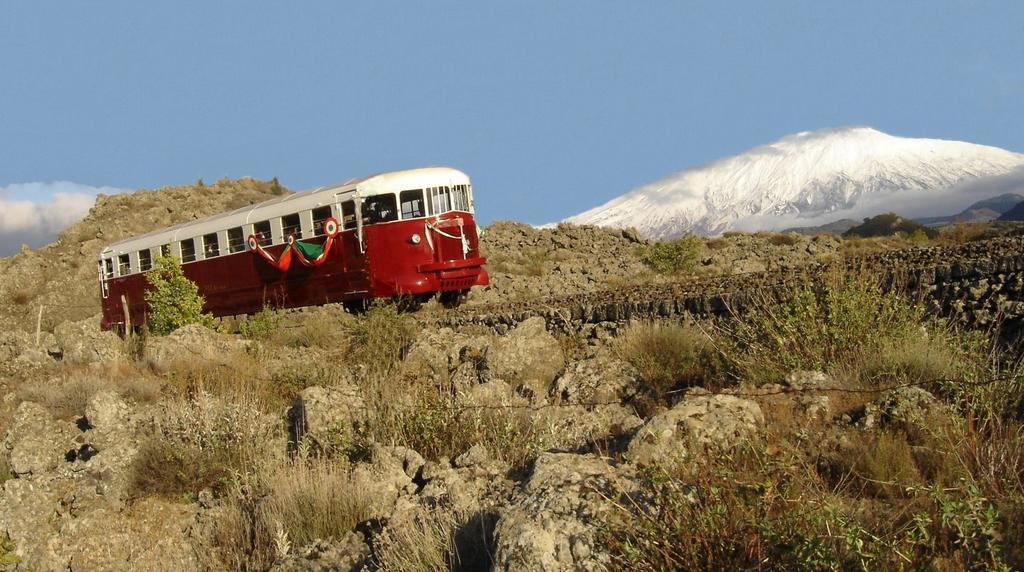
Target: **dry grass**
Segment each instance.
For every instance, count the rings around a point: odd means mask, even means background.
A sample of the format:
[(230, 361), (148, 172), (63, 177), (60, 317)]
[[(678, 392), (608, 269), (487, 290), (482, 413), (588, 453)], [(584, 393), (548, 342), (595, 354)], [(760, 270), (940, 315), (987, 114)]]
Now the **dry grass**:
[(637, 368), (645, 383), (648, 395), (644, 403), (638, 403), (647, 414), (658, 404), (668, 402), (672, 394), (676, 394), (689, 387), (698, 386), (719, 390), (724, 382), (724, 367), (710, 336), (690, 323), (636, 323), (629, 327), (618, 339), (614, 349), (617, 355)]
[(317, 539), (328, 540), (339, 538), (372, 515), (374, 510), (369, 492), (352, 479), (348, 466), (323, 459), (300, 459), (283, 465), (267, 465), (245, 477), (235, 480), (224, 515), (217, 522), (215, 534), (222, 565), (235, 570), (265, 570), (295, 547), (301, 547)]
[(398, 572), (452, 570), (489, 570), (492, 563), (493, 531), (496, 515), (468, 514), (441, 507), (430, 510), (421, 507), (409, 519), (393, 523), (374, 539), (375, 563), (381, 570)]
[(926, 319), (924, 308), (905, 296), (885, 291), (868, 276), (837, 274), (816, 285), (808, 284), (784, 295), (782, 301), (764, 293), (744, 309), (743, 316), (723, 325), (718, 335), (728, 359), (741, 381), (757, 384), (777, 382), (792, 370), (819, 370), (869, 385), (884, 381), (936, 379), (971, 368), (972, 360), (962, 347), (970, 345), (967, 336)]
[(762, 231), (754, 234), (755, 237), (764, 241), (774, 246), (791, 246), (801, 242), (802, 238), (798, 233), (783, 233)]
[(39, 403), (49, 409), (54, 416), (65, 420), (84, 415), (87, 404), (97, 392), (108, 390), (113, 390), (124, 398), (139, 403), (149, 403), (155, 401), (160, 395), (161, 381), (148, 372), (126, 363), (104, 364), (100, 369), (77, 366), (69, 366), (58, 369), (57, 375), (49, 379), (29, 382), (22, 385), (18, 391), (18, 396), (21, 400)]
[(552, 252), (548, 250), (534, 247), (528, 247), (510, 254), (493, 253), (488, 256), (488, 270), (493, 273), (501, 273), (522, 276), (538, 277), (545, 274), (548, 266), (552, 259)]
[[(859, 458), (857, 467), (870, 475), (852, 472), (838, 488), (819, 478), (815, 462), (793, 447), (774, 452), (761, 446), (749, 446), (729, 458), (718, 459), (694, 473), (681, 475), (656, 468), (641, 476), (639, 492), (605, 491), (612, 510), (601, 522), (600, 542), (609, 548), (615, 568), (637, 570), (696, 569), (827, 570), (936, 569), (958, 561), (960, 569), (1006, 569), (1006, 546), (1002, 544), (997, 507), (971, 485), (943, 488), (920, 483), (905, 440), (897, 436), (878, 437), (872, 450), (885, 458)], [(903, 477), (917, 486), (902, 489), (893, 484)]]
[(268, 422), (259, 403), (250, 395), (240, 394), (229, 400), (200, 391), (188, 398), (163, 401), (155, 420), (155, 434), (141, 448), (131, 467), (131, 492), (136, 497), (154, 494), (172, 498), (195, 495), (204, 488), (223, 490), (233, 473), (250, 471), (270, 456), (276, 425)]
[(948, 245), (954, 245), (977, 241), (988, 238), (990, 227), (989, 223), (979, 222), (977, 223), (958, 223), (946, 226), (940, 229), (939, 242)]

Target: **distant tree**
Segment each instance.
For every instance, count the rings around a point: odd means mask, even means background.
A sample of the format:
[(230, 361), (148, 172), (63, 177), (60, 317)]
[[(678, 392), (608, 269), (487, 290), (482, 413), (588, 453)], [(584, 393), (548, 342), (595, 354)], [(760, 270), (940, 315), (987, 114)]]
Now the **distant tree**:
[(281, 195), (285, 193), (285, 190), (279, 182), (276, 176), (272, 178), (270, 184), (270, 188), (271, 192), (275, 195)]
[(863, 223), (851, 228), (843, 234), (848, 237), (853, 236), (865, 238), (901, 234), (918, 238), (922, 236), (927, 239), (934, 239), (939, 235), (935, 229), (929, 228), (913, 220), (905, 218), (894, 213), (887, 213), (864, 219)]
[(149, 308), (147, 319), (147, 324), (150, 332), (156, 335), (166, 335), (187, 324), (199, 324), (209, 327), (215, 327), (212, 315), (202, 312), (204, 298), (199, 294), (197, 285), (184, 276), (180, 263), (175, 258), (162, 256), (155, 259), (154, 269), (146, 275), (151, 288), (144, 295)]

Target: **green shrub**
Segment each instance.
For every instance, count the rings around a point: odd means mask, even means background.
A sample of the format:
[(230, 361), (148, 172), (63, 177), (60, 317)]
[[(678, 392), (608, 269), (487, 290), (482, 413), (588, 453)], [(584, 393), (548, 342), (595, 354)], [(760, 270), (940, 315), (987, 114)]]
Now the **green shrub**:
[(670, 242), (664, 242), (654, 243), (643, 247), (641, 257), (642, 262), (657, 272), (671, 275), (689, 272), (695, 268), (704, 250), (704, 243), (699, 237), (692, 235), (687, 235)]
[[(726, 326), (728, 340), (736, 345), (727, 354), (742, 379), (754, 382), (776, 382), (792, 370), (817, 370), (863, 377), (865, 364), (870, 364), (874, 373), (888, 366), (879, 359), (893, 348), (907, 347), (908, 342), (928, 337), (924, 309), (901, 295), (884, 291), (869, 279), (852, 276), (834, 276), (818, 287), (803, 285), (785, 294), (781, 302), (768, 294), (753, 302), (743, 315)], [(937, 344), (939, 351), (950, 351), (947, 347)]]
[(259, 313), (249, 316), (239, 325), (238, 332), (240, 335), (248, 339), (259, 340), (264, 340), (268, 339), (277, 332), (281, 324), (281, 317), (279, 313), (265, 306)]
[(147, 322), (150, 332), (156, 335), (165, 335), (183, 326), (190, 324), (199, 324), (209, 327), (215, 327), (212, 315), (203, 313), (204, 298), (198, 293), (197, 285), (185, 277), (178, 261), (172, 257), (158, 257), (154, 263), (154, 269), (146, 275), (150, 288), (144, 295), (149, 308)]
[(366, 313), (357, 317), (349, 327), (352, 354), (356, 361), (366, 366), (368, 370), (379, 373), (385, 373), (393, 371), (404, 357), (406, 352), (415, 340), (416, 329), (411, 319), (400, 313), (394, 304), (373, 305)]
[[(972, 485), (947, 488), (920, 486), (903, 489), (899, 500), (851, 501), (816, 478), (814, 461), (750, 446), (697, 470), (695, 475), (668, 473), (656, 467), (640, 473), (636, 490), (603, 490), (609, 509), (599, 524), (598, 543), (608, 549), (613, 569), (642, 570), (870, 570), (949, 569), (950, 563), (960, 563), (955, 569), (1010, 570), (1002, 554), (1015, 543), (1004, 534), (1010, 524), (1003, 521), (994, 504)], [(896, 477), (905, 460), (879, 469), (882, 475)], [(868, 482), (869, 477), (851, 473), (847, 490)]]

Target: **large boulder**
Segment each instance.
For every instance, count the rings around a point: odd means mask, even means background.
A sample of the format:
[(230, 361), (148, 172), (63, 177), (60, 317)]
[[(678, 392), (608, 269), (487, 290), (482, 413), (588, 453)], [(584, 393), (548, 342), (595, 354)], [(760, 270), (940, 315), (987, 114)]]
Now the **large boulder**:
[(631, 481), (620, 474), (604, 460), (596, 457), (564, 453), (543, 453), (537, 460), (532, 475), (515, 493), (511, 503), (502, 510), (495, 531), (496, 548), (494, 558), (494, 569), (508, 571), (609, 570), (610, 559), (596, 539), (596, 528), (613, 505), (607, 501), (609, 495), (627, 494), (632, 488)]
[(71, 423), (55, 420), (46, 408), (36, 403), (27, 401), (20, 404), (8, 429), (2, 445), (7, 453), (12, 474), (21, 477), (43, 474), (52, 471), (65, 462), (67, 452), (75, 446), (74, 437), (77, 432)]
[(552, 397), (571, 404), (604, 404), (617, 403), (628, 400), (637, 394), (641, 385), (641, 375), (632, 365), (605, 352), (601, 352), (594, 356), (568, 365), (565, 371), (556, 381), (551, 389)]
[(78, 425), (85, 431), (75, 440), (80, 444), (73, 455), (69, 454), (66, 458), (73, 461), (72, 470), (78, 470), (89, 476), (97, 485), (97, 489), (112, 498), (125, 498), (130, 475), (125, 469), (130, 466), (139, 449), (140, 435), (148, 425), (149, 417), (143, 413), (137, 412), (114, 391), (104, 390), (95, 394), (87, 403), (84, 417)]
[(760, 407), (756, 402), (730, 395), (710, 395), (691, 392), (688, 396), (671, 409), (649, 419), (637, 432), (629, 443), (627, 457), (634, 462), (647, 465), (687, 461), (695, 449), (729, 450), (758, 433), (765, 421)]
[(564, 353), (560, 344), (546, 329), (546, 321), (540, 317), (535, 317), (522, 322), (506, 335), (499, 338), (490, 349), (487, 355), (487, 364), (491, 377), (504, 381), (524, 395), (535, 401), (546, 399), (552, 383), (564, 368), (565, 362)]
[(100, 329), (100, 318), (98, 314), (79, 321), (62, 323), (55, 328), (54, 334), (64, 360), (73, 363), (89, 363), (113, 361), (123, 358), (123, 342), (117, 335), (110, 331), (104, 331)]
[(337, 445), (337, 439), (348, 439), (355, 423), (365, 418), (366, 408), (358, 387), (354, 383), (344, 380), (328, 387), (312, 386), (302, 390), (286, 413), (291, 441), (296, 444), (304, 442), (320, 450), (328, 450)]

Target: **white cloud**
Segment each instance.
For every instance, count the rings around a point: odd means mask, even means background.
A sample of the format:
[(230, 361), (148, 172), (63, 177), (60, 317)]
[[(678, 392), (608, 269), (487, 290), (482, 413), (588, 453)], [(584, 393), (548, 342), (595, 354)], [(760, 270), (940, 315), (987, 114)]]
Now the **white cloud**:
[(13, 184), (0, 188), (0, 257), (16, 253), (23, 243), (35, 248), (53, 241), (59, 233), (82, 218), (94, 204), (96, 195), (121, 193), (128, 190), (114, 187), (97, 187), (64, 181), (50, 182), (37, 182)]

